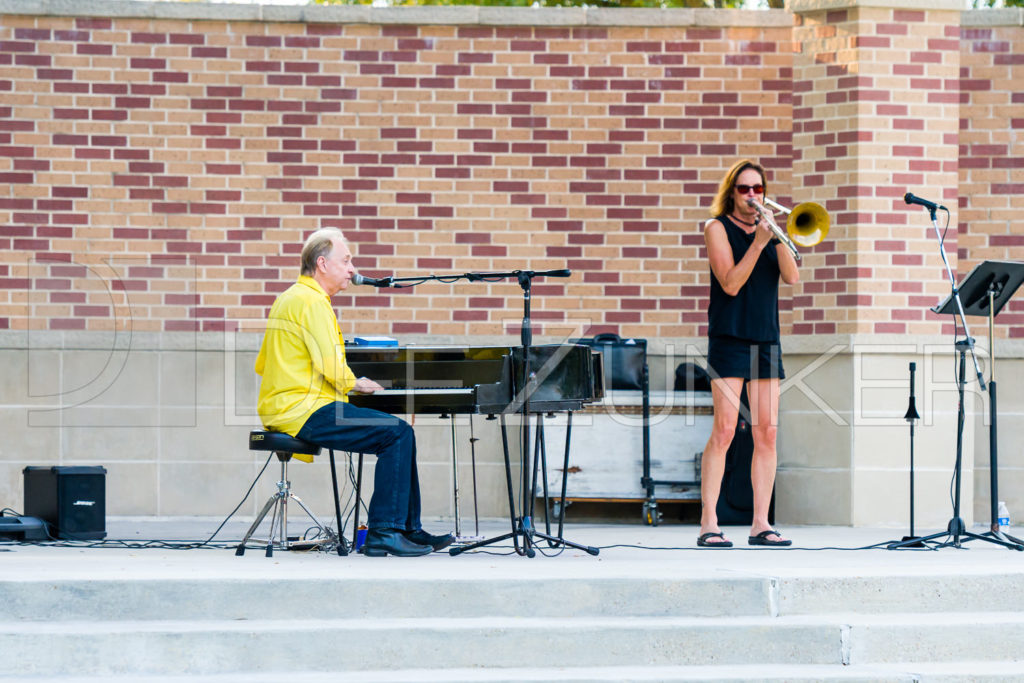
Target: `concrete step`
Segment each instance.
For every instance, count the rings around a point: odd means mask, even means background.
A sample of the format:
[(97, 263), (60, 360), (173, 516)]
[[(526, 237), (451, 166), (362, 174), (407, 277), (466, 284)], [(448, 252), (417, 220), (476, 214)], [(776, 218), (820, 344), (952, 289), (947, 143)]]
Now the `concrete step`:
[(357, 578), (194, 579), (0, 581), (0, 622), (16, 620), (119, 620), (129, 616), (135, 620), (171, 620), (293, 619), (298, 616), (327, 619), (343, 615), (353, 618), (393, 618), (441, 615), (448, 617), (519, 616), (548, 617), (581, 616), (751, 616), (771, 614), (773, 580), (755, 577), (664, 579), (593, 578), (532, 580), (498, 579), (419, 580), (406, 577), (373, 579)]
[(983, 573), (929, 574), (926, 567), (920, 575), (885, 575), (880, 573), (855, 576), (830, 576), (818, 574), (813, 576), (780, 578), (777, 582), (777, 609), (779, 614), (822, 614), (834, 612), (881, 613), (905, 612), (1000, 611), (1024, 611), (1024, 584), (1019, 573)]
[(292, 619), (298, 615), (328, 619), (344, 614), (351, 617), (397, 618), (442, 615), (449, 617), (513, 616), (681, 616), (704, 617), (860, 613), (1024, 611), (1024, 583), (1017, 574), (971, 575), (938, 574), (921, 576), (810, 576), (779, 579), (747, 576), (630, 579), (618, 578), (475, 579), (462, 577), (447, 580), (385, 577), (298, 578), (245, 578), (81, 580), (61, 579), (0, 581), (0, 621), (118, 620), (128, 616), (136, 620)]
[[(872, 665), (777, 665), (756, 664), (705, 666), (553, 667), (486, 669), (444, 669), (442, 675), (435, 669), (380, 670), (344, 673), (345, 683), (420, 683), (424, 681), (441, 680), (451, 683), (477, 681), (489, 683), (552, 683), (613, 681), (625, 683), (657, 681), (663, 683), (706, 681), (710, 683), (738, 683), (750, 681), (784, 681), (788, 683), (818, 683), (822, 681), (842, 681), (846, 683), (1001, 683), (1021, 680), (1021, 664), (1017, 662), (945, 662), (938, 664), (899, 663)], [(337, 672), (276, 671), (226, 674), (149, 676), (52, 676), (33, 677), (30, 683), (280, 683), (283, 679), (293, 683), (335, 683), (340, 679)], [(0, 677), (0, 683), (26, 683), (25, 677)]]
[[(51, 675), (231, 674), (282, 671), (371, 671), (390, 666), (399, 671), (429, 666), (444, 680), (451, 669), (517, 667), (526, 662), (537, 668), (742, 665), (753, 661), (769, 665), (863, 666), (899, 662), (958, 662), (966, 657), (995, 664), (1013, 658), (1024, 639), (1024, 615), (1015, 612), (872, 615), (839, 615), (784, 617), (638, 617), (517, 618), (513, 617), (386, 619), (322, 619), (205, 621), (9, 622), (0, 626), (0, 651), (19, 654), (0, 661), (0, 675)], [(966, 650), (960, 643), (985, 643), (987, 650)]]
[(0, 652), (19, 652), (19, 658), (0, 662), (0, 674), (56, 674), (72, 671), (91, 674), (228, 673), (285, 670), (355, 671), (391, 667), (398, 669), (419, 668), (517, 667), (526, 662), (538, 667), (577, 666), (696, 665), (749, 662), (835, 664), (842, 662), (842, 643), (838, 627), (819, 622), (783, 623), (764, 617), (692, 618), (655, 617), (533, 618), (454, 618), (214, 621), (30, 622), (0, 628)]

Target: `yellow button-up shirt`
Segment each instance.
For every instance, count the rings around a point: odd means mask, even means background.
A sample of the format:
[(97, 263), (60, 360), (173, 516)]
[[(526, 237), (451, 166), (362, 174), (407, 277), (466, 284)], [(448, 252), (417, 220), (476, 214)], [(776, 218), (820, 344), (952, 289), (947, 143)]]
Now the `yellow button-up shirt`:
[(270, 310), (267, 327), (255, 365), (255, 371), (262, 377), (258, 397), (258, 411), (264, 427), (295, 436), (315, 411), (336, 401), (347, 401), (347, 393), (355, 387), (356, 378), (345, 360), (344, 342), (330, 298), (316, 280), (307, 276), (300, 276), (297, 282), (277, 297)]

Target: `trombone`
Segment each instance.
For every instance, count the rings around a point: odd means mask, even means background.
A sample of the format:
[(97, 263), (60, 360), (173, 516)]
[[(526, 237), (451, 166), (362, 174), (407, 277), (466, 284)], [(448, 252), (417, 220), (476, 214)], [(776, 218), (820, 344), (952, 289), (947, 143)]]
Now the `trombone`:
[(785, 232), (774, 222), (774, 213), (761, 204), (752, 199), (747, 200), (748, 206), (757, 210), (774, 234), (792, 253), (796, 260), (802, 260), (796, 246), (811, 247), (821, 243), (829, 232), (830, 218), (823, 206), (813, 202), (804, 202), (791, 209), (785, 207), (765, 197), (764, 203), (776, 210), (788, 214)]

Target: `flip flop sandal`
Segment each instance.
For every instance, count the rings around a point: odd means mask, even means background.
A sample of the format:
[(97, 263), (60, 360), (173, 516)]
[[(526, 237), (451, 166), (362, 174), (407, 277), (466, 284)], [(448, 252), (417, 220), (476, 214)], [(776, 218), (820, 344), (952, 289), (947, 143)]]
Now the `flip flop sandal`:
[(781, 533), (776, 530), (771, 529), (759, 533), (755, 536), (748, 536), (748, 544), (752, 546), (791, 546), (792, 540), (772, 540), (767, 537), (773, 535), (781, 537)]
[[(699, 547), (720, 548), (729, 548), (733, 547), (733, 542), (725, 540), (724, 534), (721, 532), (709, 532), (699, 536), (697, 540), (697, 544)], [(708, 542), (708, 539), (717, 537), (723, 540), (720, 542)]]

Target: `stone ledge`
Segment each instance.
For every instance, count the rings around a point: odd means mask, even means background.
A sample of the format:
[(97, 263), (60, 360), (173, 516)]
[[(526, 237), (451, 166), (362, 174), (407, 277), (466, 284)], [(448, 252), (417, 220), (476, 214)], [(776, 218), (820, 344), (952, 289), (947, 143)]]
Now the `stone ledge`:
[[(152, 351), (216, 351), (257, 352), (263, 336), (260, 332), (232, 332), (229, 340), (224, 332), (128, 332), (63, 330), (0, 330), (0, 350), (119, 350)], [(837, 355), (844, 356), (854, 351), (863, 355), (913, 354), (926, 347), (941, 350), (946, 347), (953, 354), (953, 345), (949, 336), (935, 335), (834, 335), (797, 336), (789, 335), (782, 337), (785, 356), (811, 355), (825, 353), (842, 346)], [(409, 335), (402, 338), (401, 343), (422, 346), (509, 346), (518, 344), (518, 338), (511, 336), (487, 336)], [(707, 342), (706, 338), (648, 338), (648, 355), (653, 358), (670, 356), (682, 360), (687, 349), (695, 347), (701, 353), (706, 352)], [(997, 338), (995, 342), (997, 360), (1024, 359), (1024, 340)], [(987, 334), (980, 322), (971, 327), (977, 340), (979, 358), (987, 357)], [(535, 338), (534, 343), (563, 343), (565, 338), (545, 335)]]
[(719, 27), (745, 26), (758, 27), (792, 27), (792, 15), (786, 10), (648, 9), (594, 8), (575, 7), (557, 8), (471, 6), (409, 6), (397, 7), (297, 5), (266, 5), (189, 2), (148, 2), (137, 0), (91, 0), (87, 3), (76, 0), (0, 0), (0, 14), (38, 16), (76, 16), (192, 20), (247, 21), (354, 24), (533, 26), (650, 27), (694, 26)]
[(794, 13), (806, 13), (830, 10), (862, 8), (884, 8), (906, 10), (933, 10), (962, 12), (964, 4), (962, 0), (787, 0), (787, 9)]
[(1006, 8), (963, 12), (961, 22), (962, 26), (978, 27), (1001, 26), (1024, 26), (1024, 8), (1017, 7), (1015, 8)]
[[(0, 15), (101, 17), (197, 20), (400, 25), (579, 26), (602, 27), (787, 27), (793, 24), (792, 14), (856, 7), (881, 7), (899, 9), (931, 9), (959, 11), (963, 6), (959, 0), (792, 0), (786, 10), (657, 9), (585, 8), (547, 8), (448, 6), (409, 7), (259, 5), (189, 2), (148, 2), (137, 0), (93, 0), (84, 6), (80, 0), (0, 0)], [(963, 26), (1024, 26), (1024, 7), (961, 11)]]

